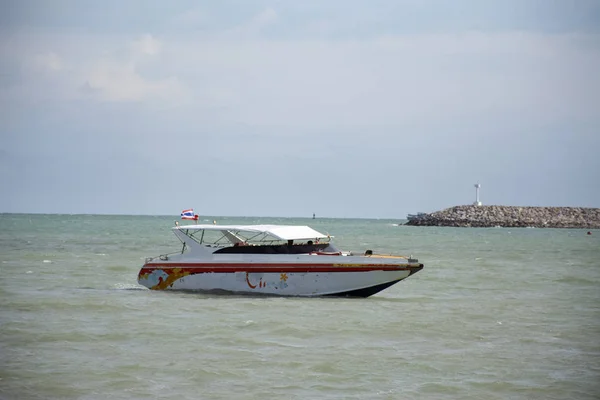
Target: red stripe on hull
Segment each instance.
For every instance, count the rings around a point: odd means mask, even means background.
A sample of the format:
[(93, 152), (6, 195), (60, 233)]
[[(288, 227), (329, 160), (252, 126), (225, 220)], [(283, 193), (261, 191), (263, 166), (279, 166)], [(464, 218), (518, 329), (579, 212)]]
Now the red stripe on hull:
[(400, 271), (404, 270), (409, 271), (419, 267), (415, 266), (402, 266), (386, 264), (373, 264), (357, 266), (337, 264), (314, 264), (310, 263), (304, 264), (274, 265), (249, 264), (239, 263), (218, 264), (218, 265), (206, 263), (198, 264), (185, 263), (161, 264), (144, 265), (139, 274), (150, 273), (155, 270), (168, 270), (177, 268), (184, 272), (189, 272), (190, 274), (203, 273), (233, 273), (238, 272), (261, 273), (273, 273), (288, 272), (292, 273), (311, 272), (357, 272), (380, 271)]

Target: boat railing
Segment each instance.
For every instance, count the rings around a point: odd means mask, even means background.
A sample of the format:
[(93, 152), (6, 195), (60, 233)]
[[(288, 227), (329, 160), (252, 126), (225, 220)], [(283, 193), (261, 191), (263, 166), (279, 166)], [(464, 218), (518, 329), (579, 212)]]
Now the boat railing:
[(167, 253), (152, 257), (149, 257), (145, 258), (145, 262), (147, 263), (152, 261), (156, 259), (158, 259), (162, 261), (166, 261), (169, 260), (169, 256), (175, 255), (177, 254), (181, 254), (181, 251), (179, 251), (175, 252)]

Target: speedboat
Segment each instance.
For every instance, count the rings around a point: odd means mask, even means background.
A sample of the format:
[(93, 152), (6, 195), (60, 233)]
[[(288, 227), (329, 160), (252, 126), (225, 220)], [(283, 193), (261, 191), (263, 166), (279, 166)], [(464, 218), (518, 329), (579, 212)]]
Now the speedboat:
[(369, 250), (359, 254), (339, 250), (333, 243), (330, 235), (323, 234), (307, 226), (275, 225), (219, 225), (213, 224), (177, 225), (171, 229), (182, 244), (182, 248), (176, 252), (147, 258), (138, 275), (138, 283), (150, 289), (286, 296), (315, 297), (323, 296), (368, 297), (385, 289), (421, 270), (424, 266), (411, 257), (377, 254)]

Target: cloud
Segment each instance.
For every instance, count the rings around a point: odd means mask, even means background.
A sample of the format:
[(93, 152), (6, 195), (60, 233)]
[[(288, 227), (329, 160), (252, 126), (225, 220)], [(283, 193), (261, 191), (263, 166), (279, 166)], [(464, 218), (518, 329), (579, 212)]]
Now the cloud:
[(55, 53), (50, 51), (42, 54), (39, 54), (34, 57), (34, 61), (37, 66), (45, 70), (56, 71), (61, 71), (64, 67), (62, 59)]
[(161, 42), (149, 34), (145, 34), (140, 38), (136, 40), (132, 41), (132, 47), (134, 54), (137, 53), (153, 56), (159, 54), (161, 47)]
[(278, 18), (277, 12), (271, 8), (265, 8), (260, 12), (251, 17), (250, 19), (234, 27), (223, 32), (217, 32), (216, 36), (229, 39), (244, 39), (253, 38), (259, 35), (267, 28), (277, 22)]
[(130, 44), (125, 49), (115, 50), (112, 55), (105, 56), (81, 67), (81, 76), (84, 81), (80, 87), (83, 94), (106, 101), (124, 102), (151, 101), (181, 101), (187, 97), (185, 89), (178, 78), (172, 75), (160, 78), (155, 77), (151, 78), (145, 76), (143, 70), (149, 66), (156, 65), (161, 63), (160, 55), (163, 43), (148, 33), (128, 43)]
[(84, 36), (74, 37), (61, 34), (47, 35), (26, 34), (21, 36), (16, 35), (10, 40), (6, 40), (0, 48), (5, 67), (20, 72), (22, 78), (14, 81), (7, 91), (0, 95), (0, 100), (29, 102), (46, 101), (96, 100), (114, 102), (169, 102), (173, 104), (181, 104), (189, 101), (189, 94), (181, 80), (162, 66), (164, 60), (161, 56), (163, 43), (152, 35), (146, 34), (133, 39), (125, 37), (102, 39), (95, 36)]
[(275, 10), (271, 8), (267, 8), (263, 10), (252, 19), (248, 25), (255, 26), (259, 28), (266, 25), (270, 24), (277, 20), (277, 14)]
[(397, 126), (422, 123), (437, 123), (441, 124), (468, 119), (495, 124), (499, 119), (519, 116), (538, 123), (568, 119), (575, 120), (596, 117), (596, 106), (600, 101), (600, 77), (592, 71), (600, 69), (600, 47), (595, 47), (599, 36), (582, 34), (546, 35), (521, 32), (513, 33), (488, 33), (474, 32), (469, 34), (388, 36), (366, 40), (277, 40), (257, 39), (240, 42), (226, 40), (218, 41), (195, 39), (178, 41), (172, 49), (178, 75), (187, 76), (186, 83), (193, 90), (201, 104), (210, 104), (214, 93), (229, 93), (220, 100), (228, 110), (227, 120), (258, 126), (292, 126), (297, 129), (368, 126)]
[[(600, 103), (600, 78), (595, 71), (600, 70), (600, 34), (539, 34), (527, 32), (471, 32), (462, 34), (387, 35), (359, 40), (274, 40), (252, 35), (240, 41), (227, 36), (215, 37), (202, 34), (170, 36), (160, 40), (149, 33), (135, 38), (83, 36), (77, 38), (61, 36), (28, 37), (27, 43), (36, 43), (34, 48), (13, 45), (4, 49), (3, 60), (19, 59), (36, 67), (23, 70), (24, 80), (0, 96), (32, 100), (36, 98), (91, 99), (120, 102), (153, 102), (195, 105), (190, 117), (203, 115), (203, 125), (232, 127), (236, 125), (289, 127), (293, 130), (344, 129), (365, 126), (404, 126), (418, 124), (444, 124), (467, 119), (483, 123), (512, 116), (539, 123), (571, 119), (575, 122), (595, 118), (597, 114), (595, 105)], [(253, 32), (277, 19), (277, 13), (266, 8), (243, 25)], [(46, 70), (51, 74), (39, 74), (39, 68)]]
[(82, 93), (94, 96), (105, 101), (110, 101), (121, 102), (151, 100), (166, 101), (177, 99), (181, 99), (185, 95), (185, 91), (178, 79), (174, 77), (170, 77), (163, 79), (150, 80), (142, 77), (136, 69), (135, 64), (125, 64), (119, 63), (109, 60), (98, 62), (92, 69), (84, 71), (85, 82), (81, 87)]
[(170, 19), (168, 24), (171, 29), (192, 28), (196, 28), (202, 26), (210, 21), (210, 16), (207, 11), (199, 8), (193, 8), (177, 14)]
[[(123, 49), (115, 49), (112, 55), (108, 55), (95, 60), (82, 66), (80, 71), (81, 77), (84, 81), (80, 84), (80, 93), (105, 101), (126, 102), (153, 101), (175, 101), (180, 102), (188, 98), (185, 89), (178, 78), (172, 75), (160, 78), (155, 77), (151, 78), (145, 76), (143, 72), (144, 68), (158, 64), (162, 61), (160, 55), (163, 43), (148, 33), (134, 40), (130, 41), (129, 45)], [(166, 75), (163, 70), (160, 75)]]

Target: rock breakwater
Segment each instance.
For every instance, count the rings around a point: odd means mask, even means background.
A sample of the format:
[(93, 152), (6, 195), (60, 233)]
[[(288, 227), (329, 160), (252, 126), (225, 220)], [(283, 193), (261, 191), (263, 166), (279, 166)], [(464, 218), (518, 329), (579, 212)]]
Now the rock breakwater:
[(484, 206), (465, 205), (448, 208), (444, 210), (426, 214), (421, 213), (416, 216), (410, 216), (408, 222), (404, 225), (417, 226), (439, 226), (462, 227), (522, 227), (600, 229), (600, 208), (564, 207), (527, 207), (490, 205)]

